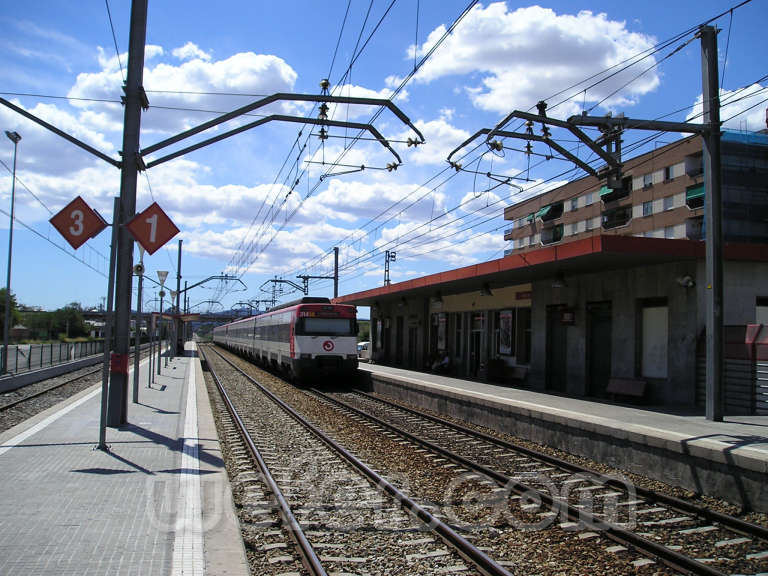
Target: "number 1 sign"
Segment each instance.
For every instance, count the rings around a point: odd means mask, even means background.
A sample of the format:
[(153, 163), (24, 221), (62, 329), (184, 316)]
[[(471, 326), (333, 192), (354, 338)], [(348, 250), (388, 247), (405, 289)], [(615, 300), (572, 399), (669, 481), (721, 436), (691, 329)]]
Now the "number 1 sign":
[(156, 202), (142, 212), (134, 216), (126, 225), (127, 228), (133, 236), (150, 255), (151, 255), (180, 231)]
[(77, 196), (76, 198), (50, 219), (50, 223), (56, 228), (74, 249), (78, 249), (83, 243), (99, 234), (107, 225), (103, 218), (84, 201), (81, 197)]

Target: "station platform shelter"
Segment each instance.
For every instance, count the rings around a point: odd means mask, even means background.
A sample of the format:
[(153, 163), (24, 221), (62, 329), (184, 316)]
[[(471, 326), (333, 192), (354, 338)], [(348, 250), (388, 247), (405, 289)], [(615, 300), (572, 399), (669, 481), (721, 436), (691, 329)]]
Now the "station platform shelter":
[[(437, 362), (447, 365), (446, 372), (455, 377), (510, 384), (534, 390), (583, 398), (609, 399), (616, 395), (644, 404), (703, 410), (705, 399), (705, 360), (704, 351), (706, 295), (704, 241), (598, 234), (452, 270), (339, 297), (334, 302), (371, 307), (371, 360), (379, 364), (416, 370), (426, 370)], [(724, 249), (724, 320), (728, 342), (725, 379), (725, 412), (732, 414), (768, 414), (768, 327), (760, 326), (768, 323), (768, 244), (725, 244)]]

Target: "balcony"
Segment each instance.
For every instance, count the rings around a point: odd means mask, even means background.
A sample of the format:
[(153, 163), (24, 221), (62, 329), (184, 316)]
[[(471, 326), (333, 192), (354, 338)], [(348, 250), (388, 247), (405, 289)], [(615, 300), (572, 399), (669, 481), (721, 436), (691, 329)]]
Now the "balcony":
[(616, 201), (629, 196), (630, 191), (627, 187), (623, 186), (620, 188), (613, 189), (606, 186), (602, 186), (600, 190), (600, 197), (601, 201), (605, 204)]
[(547, 245), (552, 244), (558, 242), (562, 240), (564, 233), (564, 226), (562, 223), (551, 227), (543, 229), (541, 232), (541, 245)]
[(704, 217), (700, 215), (699, 217), (689, 218), (686, 221), (686, 237), (691, 240), (704, 240), (706, 231)]
[(705, 186), (703, 183), (695, 186), (690, 186), (686, 188), (686, 204), (691, 210), (704, 207), (705, 195)]
[(558, 202), (545, 206), (535, 213), (535, 219), (539, 219), (543, 222), (549, 222), (561, 217), (563, 213), (564, 209), (563, 202)]
[(632, 217), (632, 210), (631, 206), (623, 206), (603, 212), (602, 217), (602, 228), (607, 230), (623, 226), (628, 224)]

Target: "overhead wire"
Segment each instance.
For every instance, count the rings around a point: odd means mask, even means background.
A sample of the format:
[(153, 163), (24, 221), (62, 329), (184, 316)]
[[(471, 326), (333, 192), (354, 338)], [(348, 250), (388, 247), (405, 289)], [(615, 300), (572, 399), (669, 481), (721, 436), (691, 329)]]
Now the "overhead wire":
[(118, 62), (120, 68), (121, 76), (124, 83), (125, 81), (125, 77), (123, 69), (121, 60), (113, 22), (110, 8), (109, 4), (109, 0), (105, 0), (105, 3), (109, 21), (110, 27), (115, 49)]

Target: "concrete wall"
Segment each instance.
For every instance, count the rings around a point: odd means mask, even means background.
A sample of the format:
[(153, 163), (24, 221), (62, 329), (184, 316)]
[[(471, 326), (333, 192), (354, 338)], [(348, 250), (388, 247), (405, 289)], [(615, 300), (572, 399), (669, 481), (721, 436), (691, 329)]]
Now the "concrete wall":
[(588, 392), (587, 371), (587, 304), (595, 302), (610, 302), (612, 315), (611, 376), (629, 378), (639, 377), (639, 301), (643, 299), (666, 298), (669, 314), (668, 379), (649, 382), (649, 401), (670, 404), (693, 404), (695, 397), (695, 355), (696, 337), (698, 333), (696, 288), (682, 288), (677, 280), (687, 275), (696, 278), (697, 270), (694, 261), (667, 264), (566, 277), (565, 286), (558, 288), (552, 287), (552, 279), (536, 282), (533, 286), (533, 311), (532, 360), (529, 381), (534, 388), (544, 390), (548, 368), (546, 323), (548, 306), (562, 304), (572, 308), (575, 314), (575, 324), (566, 327), (567, 339), (567, 394), (584, 395)]
[[(742, 262), (726, 261), (723, 268), (724, 284), (723, 296), (724, 302), (724, 324), (729, 325), (740, 325), (756, 323), (756, 297), (768, 297), (768, 263), (756, 262)], [(702, 329), (705, 325), (705, 294), (704, 290), (698, 290), (699, 299), (697, 320)], [(700, 262), (697, 269), (697, 286), (706, 286), (706, 270), (704, 262)]]

